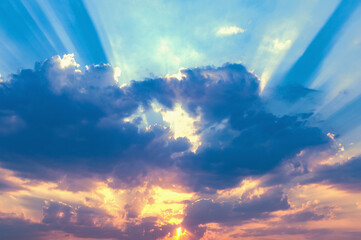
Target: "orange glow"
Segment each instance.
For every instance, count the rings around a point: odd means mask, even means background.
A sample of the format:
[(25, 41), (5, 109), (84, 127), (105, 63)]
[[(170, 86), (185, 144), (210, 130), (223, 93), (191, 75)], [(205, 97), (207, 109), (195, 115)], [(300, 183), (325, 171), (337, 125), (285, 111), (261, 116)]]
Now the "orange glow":
[[(185, 208), (189, 202), (193, 202), (204, 197), (179, 186), (170, 172), (155, 173), (154, 177), (147, 179), (142, 185), (127, 189), (121, 189), (111, 188), (108, 184), (115, 181), (109, 179), (102, 181), (95, 179), (85, 179), (91, 187), (80, 191), (70, 191), (66, 188), (61, 188), (61, 183), (36, 181), (18, 177), (11, 171), (0, 168), (1, 178), (19, 187), (0, 194), (0, 212), (14, 216), (27, 219), (33, 222), (41, 222), (43, 217), (42, 210), (50, 201), (61, 202), (75, 208), (79, 206), (85, 206), (106, 212), (110, 217), (101, 220), (124, 231), (129, 221), (138, 222), (147, 217), (156, 217), (158, 226), (169, 224), (178, 227), (170, 233), (163, 239), (170, 240), (185, 240), (192, 239), (192, 233), (181, 227), (183, 221)], [(321, 220), (305, 222), (302, 227), (308, 230), (330, 228), (351, 231), (359, 228), (358, 221), (361, 216), (361, 194), (337, 189), (333, 186), (321, 184), (309, 184), (290, 188), (287, 192), (288, 200), (291, 205), (290, 209), (273, 212), (270, 218), (244, 224), (239, 229), (239, 226), (222, 226), (216, 223), (209, 223), (202, 225), (208, 228), (202, 240), (219, 239), (231, 239), (232, 234), (236, 236), (251, 230), (255, 231), (259, 228), (272, 229), (283, 221), (284, 216), (310, 210), (323, 212), (323, 207), (331, 207), (327, 217)], [(262, 178), (258, 179), (249, 178), (242, 181), (237, 187), (222, 190), (218, 190), (216, 194), (207, 196), (212, 198), (219, 202), (224, 201), (238, 201), (245, 198), (251, 200), (264, 194), (269, 189), (261, 187)], [(36, 207), (30, 207), (31, 196), (37, 196)], [(297, 223), (288, 222), (288, 227), (298, 227)], [(57, 217), (61, 218), (65, 216), (64, 212), (59, 212)], [(129, 214), (133, 214), (134, 218), (128, 219)], [(243, 239), (255, 239), (250, 236)], [(93, 222), (97, 225), (97, 218)], [(60, 235), (58, 239), (63, 239)]]
[(182, 231), (182, 227), (180, 227), (176, 229), (176, 234), (174, 238), (174, 240), (180, 240), (185, 238), (182, 238), (186, 235), (186, 231), (185, 229), (183, 230)]
[(165, 189), (158, 187), (153, 187), (150, 194), (151, 200), (147, 202), (144, 206), (141, 213), (141, 217), (157, 216), (161, 218), (165, 222), (172, 224), (180, 224), (183, 219), (183, 212), (185, 205), (184, 201), (193, 199), (193, 193), (187, 193), (177, 192), (173, 190), (169, 189)]
[[(37, 181), (33, 181), (15, 176), (11, 170), (0, 169), (0, 173), (4, 173), (1, 178), (19, 186), (19, 188), (0, 195), (0, 212), (8, 214), (15, 214), (35, 222), (41, 222), (43, 217), (42, 208), (49, 201), (61, 202), (66, 203), (74, 207), (83, 205), (92, 208), (96, 208), (107, 213), (112, 219), (111, 224), (121, 229), (125, 228), (127, 220), (129, 206), (133, 207), (129, 210), (138, 217), (132, 220), (137, 221), (147, 217), (156, 217), (159, 219), (158, 224), (162, 225), (166, 223), (174, 225), (179, 225), (183, 220), (183, 212), (187, 201), (194, 201), (194, 193), (188, 193), (183, 189), (174, 185), (167, 186), (165, 183), (163, 187), (153, 185), (147, 181), (142, 185), (128, 189), (115, 189), (108, 186), (109, 178), (106, 182), (95, 179), (87, 179), (88, 183), (92, 187), (83, 191), (70, 191), (67, 189), (59, 189), (61, 183)], [(40, 201), (37, 208), (29, 208), (25, 201), (31, 196), (37, 196)], [(161, 176), (168, 181), (168, 175), (165, 173)], [(59, 213), (59, 217), (62, 217), (64, 213)]]
[(259, 196), (260, 195), (264, 193), (264, 189), (258, 187), (261, 182), (261, 180), (257, 179), (258, 180), (250, 179), (245, 179), (236, 187), (223, 190), (218, 190), (217, 193), (219, 199), (229, 199), (233, 198), (237, 199), (243, 195), (248, 192), (248, 193), (253, 192), (249, 197), (253, 197), (255, 195)]

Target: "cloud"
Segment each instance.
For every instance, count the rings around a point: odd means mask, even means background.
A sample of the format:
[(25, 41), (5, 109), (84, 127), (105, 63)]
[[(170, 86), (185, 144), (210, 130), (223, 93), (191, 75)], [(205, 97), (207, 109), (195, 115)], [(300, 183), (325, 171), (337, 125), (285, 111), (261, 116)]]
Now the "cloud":
[(217, 33), (218, 36), (227, 36), (234, 35), (242, 33), (246, 32), (245, 31), (245, 30), (239, 27), (235, 26), (230, 26), (228, 27), (223, 27), (218, 30)]
[(114, 239), (131, 240), (136, 239), (153, 240), (162, 238), (175, 230), (175, 226), (170, 224), (159, 224), (156, 218), (151, 217), (142, 219), (138, 222), (129, 222), (121, 229), (114, 225), (110, 216), (100, 210), (83, 206), (74, 207), (65, 203), (49, 201), (43, 209), (43, 220), (39, 223), (27, 220), (22, 217), (5, 214), (0, 214), (0, 235), (10, 240), (14, 239), (48, 239), (49, 235), (53, 235), (53, 232), (58, 231), (62, 232), (65, 238), (67, 233), (80, 238), (95, 239)]
[(280, 225), (285, 224), (290, 224), (294, 223), (298, 225), (304, 222), (313, 221), (319, 221), (332, 218), (334, 214), (334, 207), (326, 206), (320, 206), (318, 201), (317, 200), (313, 202), (309, 201), (305, 203), (298, 209), (294, 207), (291, 212), (282, 216), (280, 221)]
[(0, 194), (4, 192), (8, 192), (9, 190), (9, 192), (19, 190), (23, 188), (19, 185), (13, 183), (13, 182), (5, 180), (6, 179), (0, 179)]
[(168, 78), (148, 79), (142, 82), (133, 82), (129, 88), (137, 95), (142, 96), (143, 105), (148, 106), (155, 100), (169, 108), (173, 108), (176, 102), (192, 116), (201, 118), (197, 125), (202, 144), (196, 153), (186, 152), (178, 159), (177, 164), (187, 175), (185, 181), (199, 191), (208, 187), (217, 189), (235, 186), (244, 176), (252, 174), (261, 174), (270, 170), (286, 159), (294, 156), (303, 149), (309, 147), (327, 145), (330, 139), (317, 128), (307, 126), (306, 121), (295, 116), (286, 116), (278, 117), (267, 111), (259, 95), (259, 80), (239, 64), (227, 64), (218, 68), (209, 67), (181, 70), (182, 79)]
[(109, 215), (99, 210), (83, 206), (77, 207), (77, 208), (63, 203), (55, 202), (49, 202), (43, 211), (43, 218), (42, 223), (53, 229), (60, 230), (78, 237), (85, 238), (92, 238), (101, 239), (105, 238), (120, 239), (157, 239), (163, 237), (173, 230), (174, 227), (169, 224), (164, 224), (160, 225), (156, 223), (157, 218), (143, 218), (140, 223), (127, 223), (124, 231), (122, 231), (111, 223), (112, 219)]
[(332, 165), (322, 165), (314, 170), (312, 178), (306, 180), (307, 183), (312, 182), (323, 182), (327, 184), (331, 184), (344, 190), (361, 192), (361, 178), (360, 174), (361, 168), (361, 157), (355, 157), (343, 163), (339, 163)]
[(189, 204), (185, 211), (185, 216), (182, 224), (190, 231), (194, 233), (198, 237), (202, 237), (206, 229), (207, 228), (201, 226), (209, 223), (218, 223), (222, 225), (240, 225), (252, 220), (253, 219), (266, 219), (270, 217), (270, 213), (280, 210), (285, 210), (290, 207), (286, 196), (284, 196), (281, 190), (277, 188), (270, 190), (258, 197), (241, 199), (239, 202), (231, 201), (216, 202), (212, 200), (203, 199)]
[(277, 54), (283, 51), (287, 50), (291, 47), (292, 43), (293, 42), (289, 39), (285, 40), (280, 40), (279, 38), (275, 38), (275, 39), (269, 37), (265, 37), (261, 46), (260, 49), (273, 53)]
[[(236, 234), (232, 236), (235, 238), (256, 237), (264, 237), (277, 236), (282, 239), (283, 238), (291, 238), (296, 235), (302, 235), (307, 237), (307, 239), (315, 239), (324, 238), (326, 234), (330, 237), (334, 235), (329, 233), (332, 232), (328, 229), (309, 229), (297, 227), (290, 227), (282, 226), (284, 227), (270, 228), (261, 228), (249, 229), (245, 230), (245, 233), (241, 234)], [(328, 239), (332, 239), (333, 238), (326, 238)], [(335, 238), (333, 239), (338, 239), (339, 238)]]
[[(295, 116), (286, 116), (278, 117), (267, 111), (259, 94), (259, 80), (243, 66), (239, 64), (226, 64), (221, 67), (207, 67), (181, 70), (181, 78), (169, 77), (133, 81), (127, 86), (119, 87), (114, 77), (114, 69), (109, 65), (105, 64), (89, 66), (81, 70), (71, 54), (62, 58), (57, 56), (36, 64), (34, 70), (26, 69), (12, 76), (11, 80), (0, 84), (0, 109), (2, 125), (7, 126), (7, 132), (0, 135), (0, 158), (4, 167), (15, 170), (22, 176), (37, 179), (60, 180), (64, 175), (73, 176), (86, 176), (94, 174), (104, 177), (111, 175), (127, 184), (139, 184), (139, 178), (158, 168), (178, 170), (180, 176), (184, 176), (184, 184), (197, 191), (208, 189), (221, 189), (234, 186), (244, 177), (255, 174), (262, 174), (272, 169), (285, 160), (292, 157), (305, 148), (327, 145), (330, 139), (317, 128), (307, 126), (306, 121)], [(163, 121), (144, 127), (143, 118), (131, 118), (142, 108), (144, 112), (153, 111), (154, 102), (170, 111), (179, 108), (195, 120), (197, 132), (195, 134), (202, 144), (196, 152), (192, 152), (190, 141), (186, 137), (175, 138), (170, 128), (165, 126)]]
[(287, 222), (302, 222), (313, 221), (317, 221), (325, 218), (325, 215), (321, 214), (318, 214), (312, 211), (304, 211), (298, 213), (285, 216), (284, 218), (286, 221)]
[[(323, 220), (328, 220), (332, 218), (334, 208), (326, 206), (320, 207), (318, 201), (313, 202), (308, 202), (304, 204), (299, 208), (293, 206), (286, 210), (273, 215), (270, 221), (262, 221), (268, 227), (257, 227), (259, 226), (248, 228), (247, 226), (241, 227), (242, 231), (231, 236), (235, 238), (260, 237), (274, 237), (277, 239), (287, 239), (292, 238), (296, 235), (306, 236), (307, 239), (312, 239), (323, 238), (327, 235), (327, 239), (336, 234), (346, 234), (341, 231), (335, 233), (331, 229), (323, 228), (312, 229), (308, 228), (306, 224), (311, 224), (310, 222), (320, 221), (321, 225)], [(261, 218), (257, 218), (257, 221), (262, 220)]]
[(65, 174), (76, 174), (95, 173), (102, 174), (112, 172), (117, 165), (120, 170), (120, 176), (125, 178), (138, 176), (144, 172), (148, 165), (169, 165), (170, 156), (174, 153), (185, 150), (190, 146), (185, 138), (172, 139), (168, 129), (160, 126), (154, 126), (146, 130), (138, 129), (136, 124), (123, 121), (124, 117), (128, 117), (136, 111), (140, 104), (136, 95), (128, 94), (116, 85), (113, 78), (114, 72), (110, 65), (96, 65), (90, 66), (85, 70), (78, 69), (74, 61), (70, 61), (68, 56), (61, 58), (57, 56), (36, 65), (34, 70), (23, 70), (18, 74), (13, 75), (10, 81), (1, 83), (0, 90), (0, 107), (2, 126), (8, 126), (5, 133), (0, 135), (1, 162), (4, 166), (16, 170), (23, 176), (40, 179), (56, 179)]
[(243, 238), (247, 238), (252, 237), (250, 238), (273, 239), (293, 239), (299, 236), (303, 239), (327, 239), (331, 240), (346, 239), (355, 240), (359, 239), (360, 233), (359, 231), (340, 230), (336, 230), (328, 228), (319, 228), (311, 229), (304, 227), (289, 227), (284, 225), (270, 228), (261, 228), (245, 229), (243, 233), (238, 234), (234, 234), (232, 237), (236, 239)]
[[(112, 224), (115, 215), (107, 208), (97, 209), (87, 205), (60, 202), (60, 198), (49, 202), (43, 209), (43, 219), (36, 223), (23, 218), (3, 217), (4, 226), (11, 223), (34, 233), (39, 239), (55, 231), (81, 238), (152, 239), (172, 233), (181, 222), (183, 227), (197, 239), (209, 230), (209, 223), (230, 228), (257, 220), (266, 222), (278, 211), (289, 211), (290, 205), (287, 195), (280, 186), (297, 176), (309, 174), (306, 160), (299, 159), (300, 152), (305, 159), (316, 152), (328, 154), (334, 142), (318, 128), (309, 126), (306, 114), (293, 116), (276, 116), (266, 107), (268, 99), (260, 98), (260, 80), (240, 64), (226, 64), (220, 67), (209, 66), (190, 69), (182, 69), (178, 75), (146, 79), (119, 86), (112, 66), (108, 64), (93, 65), (82, 68), (76, 62), (72, 54), (61, 57), (57, 56), (36, 64), (34, 69), (25, 69), (11, 76), (10, 81), (0, 82), (0, 167), (13, 170), (16, 177), (43, 182), (54, 181), (57, 191), (87, 192), (98, 193), (97, 186), (105, 186), (114, 198), (118, 187), (129, 193), (122, 195), (126, 200), (117, 208), (126, 224), (121, 228)], [(174, 189), (174, 184), (182, 186), (182, 191), (193, 192), (177, 204), (177, 210), (168, 217), (150, 210), (148, 215), (144, 215), (144, 208), (157, 209), (167, 191), (163, 190), (154, 197), (156, 185)], [(243, 193), (239, 197), (219, 198), (219, 190), (233, 188), (250, 176), (261, 181), (266, 191), (252, 196)], [(318, 221), (329, 217), (326, 210), (305, 209), (295, 213), (283, 215), (281, 221), (297, 224), (307, 221)], [(17, 191), (21, 186), (9, 182), (10, 177), (0, 179), (1, 192)], [(318, 175), (311, 181), (325, 181), (331, 170), (325, 167), (315, 171)], [(183, 125), (174, 125), (185, 118), (186, 134)], [(19, 196), (21, 204), (29, 202), (23, 197)], [(357, 186), (357, 177), (353, 177), (352, 186)], [(159, 219), (170, 222), (159, 226)], [(332, 176), (332, 181), (345, 182)], [(200, 145), (194, 149), (194, 139)]]
[(48, 232), (47, 226), (37, 223), (32, 223), (31, 221), (21, 218), (12, 216), (8, 216), (4, 214), (1, 214), (0, 221), (0, 230), (1, 236), (5, 239), (11, 240), (26, 239), (33, 240), (46, 239), (46, 232)]

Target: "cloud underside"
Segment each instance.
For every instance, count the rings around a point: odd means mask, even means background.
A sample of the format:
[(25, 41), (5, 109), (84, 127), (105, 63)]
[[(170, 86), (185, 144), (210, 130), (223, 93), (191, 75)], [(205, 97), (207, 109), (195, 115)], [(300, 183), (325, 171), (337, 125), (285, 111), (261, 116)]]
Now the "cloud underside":
[[(259, 95), (259, 80), (241, 64), (226, 64), (221, 67), (206, 67), (182, 70), (178, 77), (162, 77), (133, 82), (120, 87), (114, 77), (114, 69), (109, 65), (93, 65), (83, 69), (78, 66), (72, 56), (62, 58), (57, 56), (36, 64), (34, 69), (25, 69), (11, 76), (11, 80), (0, 82), (0, 155), (1, 167), (14, 171), (17, 177), (40, 181), (57, 182), (62, 179), (96, 178), (105, 181), (111, 177), (110, 188), (134, 188), (142, 185), (147, 177), (157, 171), (169, 171), (177, 176), (177, 183), (200, 196), (235, 187), (245, 178), (262, 176), (298, 156), (301, 151), (307, 149), (326, 149), (331, 146), (330, 138), (318, 128), (309, 126), (306, 120), (299, 116), (276, 116), (266, 109), (264, 100)], [(50, 232), (60, 231), (80, 237), (108, 238), (123, 239), (154, 239), (166, 237), (178, 224), (159, 224), (156, 218), (143, 218), (134, 223), (129, 210), (129, 222), (122, 231), (109, 223), (113, 219), (97, 208), (76, 207), (59, 202), (49, 202), (43, 209), (42, 222), (36, 223), (23, 219), (5, 215), (1, 218), (0, 229), (8, 228), (9, 239), (22, 238), (21, 232), (16, 232), (11, 225), (26, 229), (37, 239)], [(279, 186), (269, 186), (260, 195), (235, 201), (231, 200), (221, 201), (203, 198), (185, 203), (183, 224), (196, 240), (204, 235), (206, 224), (216, 223), (225, 226), (241, 225), (255, 219), (266, 220), (272, 217), (272, 213), (291, 209), (287, 196)], [(174, 111), (178, 105), (194, 120), (193, 126), (199, 142), (196, 150), (187, 136), (176, 138), (171, 127), (156, 108), (160, 108), (164, 111)], [(300, 213), (282, 217), (291, 222), (326, 219), (326, 214), (317, 213), (305, 208)], [(0, 190), (4, 192), (22, 188), (4, 180), (0, 180)], [(328, 172), (333, 172), (333, 167), (316, 171), (321, 174), (313, 182), (324, 181)], [(351, 180), (339, 177), (333, 180), (352, 185)], [(87, 191), (85, 186), (80, 183), (75, 191)]]

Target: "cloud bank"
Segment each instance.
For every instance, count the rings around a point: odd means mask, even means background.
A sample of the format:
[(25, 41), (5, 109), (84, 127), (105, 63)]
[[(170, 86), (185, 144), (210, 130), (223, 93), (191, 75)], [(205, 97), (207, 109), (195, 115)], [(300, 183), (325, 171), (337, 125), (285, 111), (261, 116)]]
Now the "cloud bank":
[[(13, 75), (10, 81), (1, 83), (0, 94), (0, 105), (2, 133), (0, 137), (1, 162), (4, 166), (32, 178), (52, 179), (57, 176), (54, 172), (64, 171), (68, 173), (85, 174), (91, 173), (106, 174), (116, 171), (116, 175), (124, 180), (144, 174), (150, 169), (176, 167), (186, 174), (194, 176), (187, 184), (196, 189), (207, 187), (218, 189), (234, 186), (245, 176), (267, 172), (284, 160), (292, 157), (304, 148), (326, 144), (329, 140), (319, 129), (306, 126), (305, 121), (289, 116), (278, 117), (266, 111), (259, 95), (259, 81), (240, 64), (227, 64), (218, 68), (208, 67), (182, 70), (183, 79), (165, 78), (148, 79), (120, 88), (114, 80), (114, 69), (109, 65), (92, 65), (81, 71), (74, 60), (67, 56), (63, 58), (56, 57), (37, 64), (34, 70), (27, 69)], [(198, 125), (202, 144), (196, 153), (189, 151), (190, 143), (186, 138), (173, 138), (170, 129), (160, 124), (153, 125), (146, 129), (139, 127), (140, 119), (134, 119), (132, 123), (124, 120), (137, 112), (140, 107), (151, 111), (153, 102), (158, 102), (163, 108), (172, 109), (177, 102), (192, 116), (201, 116)]]
[[(58, 183), (57, 188), (75, 192), (93, 191), (97, 183), (91, 183), (81, 179), (95, 179), (107, 185), (107, 191), (128, 191), (146, 186), (146, 190), (136, 190), (124, 207), (124, 222), (122, 228), (110, 223), (114, 217), (102, 208), (44, 199), (41, 221), (35, 222), (21, 218), (4, 215), (1, 226), (16, 225), (37, 233), (33, 236), (46, 236), (50, 232), (64, 232), (80, 238), (155, 239), (172, 237), (176, 227), (183, 226), (193, 239), (200, 239), (206, 232), (210, 223), (229, 228), (239, 225), (248, 224), (254, 220), (267, 222), (276, 212), (292, 210), (287, 194), (280, 185), (266, 185), (249, 195), (243, 193), (235, 198), (220, 199), (219, 191), (236, 188), (246, 179), (259, 178), (297, 157), (305, 149), (312, 151), (330, 148), (332, 144), (330, 138), (318, 128), (309, 126), (305, 116), (278, 116), (270, 112), (260, 94), (259, 79), (240, 64), (226, 64), (220, 67), (210, 66), (183, 70), (177, 75), (147, 79), (120, 86), (115, 78), (115, 70), (108, 64), (94, 65), (81, 68), (71, 54), (63, 57), (56, 56), (36, 64), (34, 69), (25, 69), (11, 76), (9, 80), (0, 83), (0, 160), (2, 168), (14, 171), (14, 176), (29, 181)], [(144, 206), (156, 203), (155, 187), (175, 188), (179, 184), (185, 192), (192, 193), (194, 197), (182, 202), (166, 202), (184, 206), (180, 220), (160, 224), (158, 217), (144, 215)], [(172, 127), (162, 115), (163, 111), (176, 111), (179, 107), (194, 120), (193, 125), (199, 142), (196, 149), (187, 137), (175, 137)], [(285, 215), (282, 221), (298, 222), (323, 220), (326, 215), (307, 209), (300, 213)], [(12, 183), (9, 177), (0, 180), (0, 190), (4, 192), (16, 191), (24, 187)], [(319, 177), (326, 175), (336, 167), (319, 170)], [(18, 233), (9, 231), (9, 239), (15, 239)], [(343, 178), (332, 179), (346, 183), (350, 183)]]

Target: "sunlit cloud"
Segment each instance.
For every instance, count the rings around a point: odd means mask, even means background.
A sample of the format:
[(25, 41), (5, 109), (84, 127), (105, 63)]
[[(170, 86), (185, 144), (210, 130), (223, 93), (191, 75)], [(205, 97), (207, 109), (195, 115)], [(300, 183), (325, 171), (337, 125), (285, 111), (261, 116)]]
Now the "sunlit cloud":
[(161, 114), (164, 121), (170, 124), (170, 128), (173, 133), (174, 131), (174, 138), (183, 137), (187, 137), (193, 146), (192, 148), (194, 152), (201, 144), (201, 136), (197, 132), (197, 124), (200, 120), (200, 116), (193, 118), (182, 108), (180, 104), (176, 104), (172, 110), (162, 110), (155, 107), (155, 111)]
[(242, 33), (246, 32), (245, 31), (244, 29), (236, 26), (231, 26), (227, 27), (223, 27), (218, 30), (217, 33), (218, 36), (227, 36), (234, 35)]

